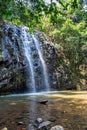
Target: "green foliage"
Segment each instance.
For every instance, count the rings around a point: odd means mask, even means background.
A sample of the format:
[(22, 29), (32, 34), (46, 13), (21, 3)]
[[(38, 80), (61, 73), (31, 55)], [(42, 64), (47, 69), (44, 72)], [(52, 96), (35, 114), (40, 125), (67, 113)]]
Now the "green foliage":
[(19, 25), (23, 25), (23, 24), (30, 27), (31, 28), (37, 26), (38, 23), (41, 23), (41, 19), (43, 15), (44, 13), (44, 15), (48, 15), (48, 17), (50, 13), (50, 19), (51, 23), (55, 24), (56, 23), (58, 18), (58, 14), (62, 14), (65, 13), (65, 10), (70, 10), (68, 9), (74, 8), (74, 9), (78, 7), (78, 1), (76, 0), (70, 0), (64, 1), (66, 0), (60, 0), (56, 2), (60, 4), (59, 8), (56, 3), (52, 2), (52, 0), (51, 1), (51, 3), (47, 5), (44, 1), (45, 0), (36, 0), (38, 1), (34, 0), (33, 1), (31, 0), (26, 0), (22, 1), (18, 0), (0, 0), (0, 19)]
[[(87, 59), (87, 14), (85, 10), (83, 8), (83, 1), (81, 0), (56, 0), (57, 2), (57, 4), (55, 3), (51, 0), (51, 3), (47, 5), (48, 4), (45, 4), (44, 0), (27, 0), (23, 1), (17, 0), (0, 0), (0, 19), (8, 22), (11, 23), (19, 25), (25, 25), (29, 27), (31, 31), (32, 32), (34, 28), (37, 28), (46, 33), (52, 40), (56, 48), (60, 50), (62, 54), (60, 60), (58, 59), (57, 61), (59, 65), (59, 63), (63, 66), (66, 73), (69, 79), (72, 83), (73, 88), (74, 87), (78, 86), (78, 83), (81, 87), (81, 79), (85, 79), (86, 72), (83, 73), (84, 68), (86, 67)], [(83, 66), (85, 67), (80, 67)]]
[(0, 59), (2, 59), (2, 55), (0, 53)]
[[(60, 59), (58, 59), (58, 64), (61, 64), (63, 66), (69, 80), (72, 84), (72, 87), (75, 88), (79, 86), (82, 87), (82, 83), (81, 80), (86, 78), (86, 72), (82, 73), (84, 70), (86, 66), (87, 62), (87, 32), (86, 17), (87, 19), (86, 13), (81, 10), (71, 11), (73, 12), (72, 15), (71, 14), (70, 10), (66, 11), (66, 17), (64, 14), (61, 16), (60, 14), (57, 19), (61, 21), (57, 23), (57, 21), (55, 25), (56, 26), (50, 25), (52, 24), (49, 25), (47, 31), (48, 29), (51, 30), (47, 32), (51, 38), (53, 42), (58, 49), (60, 49), (62, 54)], [(78, 14), (79, 15), (81, 15), (82, 17), (80, 20), (74, 21), (72, 17), (70, 17), (73, 16), (75, 15), (79, 18)], [(83, 13), (84, 15), (82, 16), (81, 14)], [(59, 19), (62, 17), (62, 19), (62, 20)], [(81, 66), (84, 66), (82, 69)], [(84, 17), (85, 14), (85, 19)], [(79, 11), (79, 13), (77, 12)]]

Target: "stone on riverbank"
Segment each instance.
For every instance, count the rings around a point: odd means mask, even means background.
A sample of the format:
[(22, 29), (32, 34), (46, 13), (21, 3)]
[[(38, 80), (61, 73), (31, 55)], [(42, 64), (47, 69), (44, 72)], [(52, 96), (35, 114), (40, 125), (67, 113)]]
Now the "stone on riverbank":
[(47, 130), (51, 128), (51, 122), (49, 121), (45, 121), (43, 122), (38, 126), (38, 130)]
[(64, 128), (62, 126), (58, 125), (54, 126), (49, 130), (64, 130)]
[(2, 130), (8, 130), (5, 126)]

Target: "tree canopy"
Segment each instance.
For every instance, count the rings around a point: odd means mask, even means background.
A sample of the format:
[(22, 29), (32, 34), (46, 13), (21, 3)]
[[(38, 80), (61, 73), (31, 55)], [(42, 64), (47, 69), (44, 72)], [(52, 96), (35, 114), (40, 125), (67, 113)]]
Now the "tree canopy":
[(30, 27), (31, 26), (36, 26), (36, 24), (40, 23), (43, 15), (44, 15), (48, 16), (50, 13), (50, 21), (54, 24), (57, 20), (58, 14), (65, 14), (66, 12), (66, 10), (68, 10), (80, 8), (80, 7), (82, 4), (82, 0), (66, 0), (68, 1), (62, 0), (56, 0), (56, 3), (51, 0), (50, 0), (50, 4), (49, 2), (47, 5), (46, 0), (9, 0), (11, 1), (7, 0), (0, 0), (0, 18), (7, 21), (17, 24), (24, 24)]
[(87, 19), (86, 4), (87, 3), (82, 0), (56, 0), (56, 4), (53, 0), (50, 0), (50, 3), (47, 3), (43, 0), (12, 0), (0, 0), (0, 19), (4, 21), (18, 25), (24, 25), (28, 26), (32, 31), (33, 28), (37, 28), (42, 31), (43, 31), (50, 37), (54, 44), (56, 48), (61, 50), (62, 54), (60, 60), (58, 58), (57, 62), (63, 66), (68, 78), (69, 78), (73, 87), (79, 86), (81, 87), (84, 80), (86, 81), (85, 76), (86, 78), (86, 72), (85, 70), (87, 62)]

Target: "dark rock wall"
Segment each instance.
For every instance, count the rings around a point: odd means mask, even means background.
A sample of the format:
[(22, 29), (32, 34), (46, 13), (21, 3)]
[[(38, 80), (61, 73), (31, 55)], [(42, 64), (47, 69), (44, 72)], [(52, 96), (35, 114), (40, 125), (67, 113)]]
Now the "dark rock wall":
[(24, 74), (25, 74), (24, 70), (25, 66), (23, 53), (21, 40), (20, 37), (20, 27), (15, 26), (3, 23), (2, 23), (0, 27), (0, 35), (1, 33), (0, 42), (0, 50), (1, 48), (0, 55), (1, 55), (0, 60), (0, 93), (9, 93), (20, 92), (24, 91), (25, 83)]
[(66, 76), (63, 66), (61, 65), (59, 59), (60, 61), (61, 56), (61, 52), (57, 49), (56, 49), (54, 45), (45, 34), (38, 31), (37, 33), (36, 31), (37, 36), (39, 41), (41, 41), (41, 45), (43, 49), (43, 54), (45, 59), (46, 65), (47, 63), (49, 77), (51, 90), (59, 90), (66, 89), (66, 87), (64, 87), (64, 86), (66, 82)]
[[(26, 59), (24, 55), (23, 48), (23, 46), (20, 34), (21, 34), (20, 29), (21, 27), (4, 23), (0, 23), (0, 94), (18, 93), (26, 92), (27, 91), (26, 80), (26, 71), (27, 63)], [(42, 51), (47, 67), (49, 79), (51, 90), (61, 89), (62, 83), (64, 79), (65, 75), (64, 71), (61, 65), (58, 64), (58, 60), (60, 57), (60, 52), (56, 49), (47, 36), (44, 34), (38, 31), (36, 31), (35, 34), (40, 42), (40, 45), (42, 49)]]

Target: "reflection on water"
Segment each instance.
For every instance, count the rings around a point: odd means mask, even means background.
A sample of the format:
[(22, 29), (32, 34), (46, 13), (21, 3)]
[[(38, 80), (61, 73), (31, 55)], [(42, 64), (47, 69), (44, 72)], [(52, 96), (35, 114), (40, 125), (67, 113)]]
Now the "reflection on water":
[(37, 109), (37, 103), (36, 96), (33, 96), (33, 98), (30, 103), (29, 112), (30, 113), (29, 120), (34, 121), (32, 120), (36, 119)]
[[(0, 118), (2, 122), (2, 125), (1, 123), (0, 128), (3, 128), (3, 126), (7, 126), (9, 129), (14, 130), (15, 130), (18, 121), (19, 123), (20, 121), (26, 123), (24, 124), (34, 123), (34, 121), (39, 117), (44, 119), (42, 120), (48, 120), (51, 111), (50, 110), (49, 104), (45, 105), (39, 103), (40, 101), (45, 100), (47, 99), (48, 101), (47, 96), (47, 94), (42, 94), (44, 95), (39, 94), (35, 95), (31, 94), (32, 95), (15, 95), (1, 96), (0, 99)], [(13, 126), (14, 124), (14, 128), (12, 128)]]
[(31, 96), (43, 95), (46, 94), (44, 95), (48, 94), (52, 94), (57, 93), (58, 95), (58, 91), (44, 91), (46, 92), (42, 91), (44, 92), (31, 93), (20, 94), (16, 94), (4, 95), (0, 96), (0, 98), (6, 97), (4, 98), (9, 97), (18, 97)]
[(46, 98), (45, 94), (44, 96), (41, 96), (37, 95), (39, 96), (31, 96), (31, 99), (29, 107), (29, 114), (30, 112), (29, 118), (33, 124), (34, 120), (36, 120), (38, 118), (43, 118), (45, 120), (49, 118), (50, 114), (51, 113), (50, 108), (48, 104), (44, 105), (45, 104), (40, 104), (40, 101), (45, 100), (43, 99), (47, 99)]

